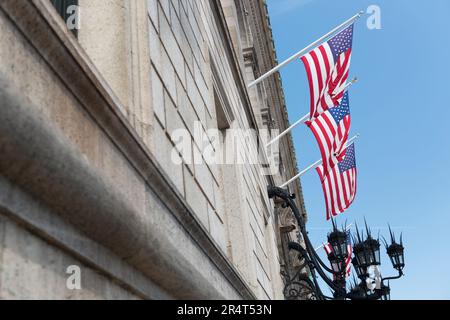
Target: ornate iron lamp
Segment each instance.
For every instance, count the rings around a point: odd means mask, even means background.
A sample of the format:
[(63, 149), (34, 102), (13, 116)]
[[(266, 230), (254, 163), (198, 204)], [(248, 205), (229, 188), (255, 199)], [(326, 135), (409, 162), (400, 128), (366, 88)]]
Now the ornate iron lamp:
[(379, 265), (381, 264), (380, 253), (380, 244), (379, 239), (376, 240), (372, 237), (371, 232), (367, 225), (367, 224), (366, 220), (365, 223), (367, 238), (365, 241), (365, 244), (369, 251), (369, 259), (368, 263), (371, 265)]
[(355, 239), (354, 240), (353, 252), (355, 257), (355, 261), (357, 265), (361, 268), (366, 269), (370, 266), (370, 249), (362, 239), (359, 233), (359, 231), (357, 228), (357, 235)]
[(402, 234), (400, 237), (400, 243), (396, 242), (394, 233), (392, 231), (389, 226), (389, 228), (391, 239), (391, 245), (388, 246), (386, 240), (385, 243), (386, 249), (388, 256), (389, 256), (393, 266), (399, 273), (400, 274), (402, 274), (402, 271), (405, 265), (404, 260), (404, 250), (402, 238)]
[[(332, 220), (333, 226), (333, 231), (328, 234), (328, 243), (330, 244), (335, 262), (340, 264), (342, 264), (338, 262), (343, 262), (347, 259), (348, 255), (347, 240), (347, 233), (339, 230), (337, 228), (334, 220)], [(339, 272), (339, 269), (334, 271)]]
[(363, 280), (364, 279), (367, 277), (367, 268), (363, 266), (359, 265), (358, 258), (357, 260), (355, 256), (352, 260), (352, 264), (355, 271), (359, 279)]
[(367, 269), (369, 267), (373, 265), (381, 265), (380, 252), (380, 245), (379, 240), (376, 240), (372, 237), (371, 232), (366, 223), (366, 231), (367, 237), (364, 242), (356, 225), (357, 232), (357, 236), (355, 240), (354, 251), (356, 262), (359, 267)]
[(365, 242), (365, 244), (369, 251), (369, 262), (368, 260), (369, 265), (379, 265), (381, 264), (380, 255), (380, 245), (379, 240), (374, 239), (369, 235)]
[(333, 271), (336, 274), (338, 274), (342, 272), (343, 265), (344, 263), (342, 259), (338, 259), (333, 252), (329, 254), (328, 253), (328, 258)]
[[(308, 236), (304, 219), (300, 213), (294, 201), (295, 197), (282, 188), (274, 187), (268, 187), (269, 198), (277, 197), (284, 200), (283, 207), (291, 209), (300, 228), (300, 232), (305, 243), (304, 247), (296, 242), (289, 242), (289, 249), (298, 251), (300, 259), (305, 261), (311, 275), (311, 279), (305, 287), (313, 298), (322, 300), (331, 299), (374, 300), (390, 300), (390, 285), (385, 286), (383, 282), (403, 277), (404, 259), (404, 249), (401, 236), (399, 244), (395, 241), (395, 237), (390, 229), (391, 241), (389, 246), (385, 240), (386, 249), (393, 266), (400, 273), (395, 277), (381, 278), (378, 267), (381, 263), (380, 254), (380, 242), (372, 237), (370, 230), (366, 225), (366, 237), (364, 241), (356, 225), (356, 237), (352, 236), (353, 242), (353, 256), (352, 263), (355, 271), (361, 282), (353, 286), (347, 293), (346, 276), (346, 267), (345, 263), (348, 256), (347, 237), (347, 232), (338, 230), (333, 219), (333, 231), (327, 236), (331, 252), (327, 255), (331, 265), (331, 269), (320, 258), (316, 252)], [(378, 278), (382, 285), (377, 288), (370, 288), (367, 281), (369, 277), (368, 270), (375, 268), (378, 272)], [(318, 284), (316, 273), (320, 276), (333, 292), (333, 297), (328, 297), (323, 294)], [(333, 275), (332, 280), (327, 276), (326, 271)], [(287, 283), (285, 287), (290, 288), (293, 283)]]

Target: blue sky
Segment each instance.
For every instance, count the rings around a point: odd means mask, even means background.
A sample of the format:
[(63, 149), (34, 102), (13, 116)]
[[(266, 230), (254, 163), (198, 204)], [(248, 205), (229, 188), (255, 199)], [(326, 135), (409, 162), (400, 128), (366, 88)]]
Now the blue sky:
[[(350, 77), (358, 76), (360, 81), (350, 89), (350, 106), (352, 114), (352, 134), (362, 134), (356, 145), (356, 157), (358, 168), (358, 195), (352, 207), (338, 218), (338, 224), (357, 222), (362, 226), (365, 217), (376, 234), (380, 228), (382, 235), (388, 236), (387, 223), (391, 224), (395, 232), (403, 231), (406, 250), (405, 277), (391, 283), (393, 299), (450, 299), (450, 278), (446, 269), (450, 267), (450, 251), (447, 244), (450, 233), (450, 187), (450, 157), (449, 126), (450, 110), (448, 95), (450, 91), (450, 56), (449, 27), (450, 0), (357, 0), (347, 1), (325, 0), (267, 0), (279, 61), (283, 60), (312, 42), (362, 9), (366, 10), (371, 4), (381, 7), (382, 30), (369, 30), (366, 25), (368, 14), (356, 23)], [(308, 226), (313, 243), (319, 245), (325, 241), (330, 225), (325, 219), (323, 194), (316, 172), (310, 172), (301, 178), (309, 219)], [(281, 70), (291, 123), (308, 112), (309, 92), (304, 68), (299, 60)], [(312, 134), (305, 125), (292, 131), (300, 170), (320, 158), (319, 150)], [(382, 274), (386, 276), (395, 273), (383, 250)]]

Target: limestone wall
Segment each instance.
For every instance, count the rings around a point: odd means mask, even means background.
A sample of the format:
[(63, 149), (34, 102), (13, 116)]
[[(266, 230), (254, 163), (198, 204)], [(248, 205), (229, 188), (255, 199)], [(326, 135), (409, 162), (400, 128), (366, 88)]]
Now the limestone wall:
[[(251, 36), (250, 30), (238, 27), (243, 12), (234, 1), (154, 0), (81, 0), (81, 27), (75, 40), (47, 0), (7, 1), (0, 4), (0, 93), (3, 117), (11, 119), (10, 125), (0, 124), (0, 150), (5, 150), (0, 163), (0, 298), (62, 298), (83, 299), (144, 298), (155, 299), (178, 298), (242, 298), (281, 299), (283, 295), (274, 205), (267, 197), (267, 185), (291, 175), (296, 164), (289, 163), (290, 171), (273, 176), (263, 176), (258, 165), (228, 165), (206, 162), (203, 153), (217, 139), (207, 129), (220, 127), (225, 119), (231, 129), (264, 129), (266, 124), (262, 119), (261, 90), (247, 91), (247, 83), (252, 80), (244, 59), (247, 44), (240, 41)], [(77, 264), (82, 270), (82, 290), (66, 289), (67, 268)], [(173, 133), (181, 129), (187, 130), (191, 148), (176, 149), (177, 141)], [(254, 147), (242, 136), (238, 136), (245, 152)], [(275, 112), (284, 112), (283, 105), (271, 105)], [(281, 151), (290, 155), (292, 149)], [(221, 130), (222, 140), (227, 133)]]

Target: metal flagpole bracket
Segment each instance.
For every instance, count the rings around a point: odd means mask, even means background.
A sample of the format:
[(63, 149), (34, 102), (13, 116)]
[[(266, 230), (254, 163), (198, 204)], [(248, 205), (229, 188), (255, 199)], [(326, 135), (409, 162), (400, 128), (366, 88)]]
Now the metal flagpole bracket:
[(279, 140), (286, 135), (293, 129), (302, 123), (303, 123), (308, 120), (309, 114), (307, 114), (293, 124), (288, 128), (272, 140), (266, 144), (266, 148), (273, 144), (274, 143)]

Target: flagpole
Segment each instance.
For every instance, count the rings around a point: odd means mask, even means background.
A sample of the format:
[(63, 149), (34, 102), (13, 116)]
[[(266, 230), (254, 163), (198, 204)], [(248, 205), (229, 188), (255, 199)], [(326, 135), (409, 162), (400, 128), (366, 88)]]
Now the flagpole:
[(308, 119), (309, 115), (310, 114), (307, 114), (301, 118), (280, 134), (268, 143), (267, 142), (266, 148), (273, 144), (274, 143), (279, 140), (286, 135), (293, 129), (302, 123), (303, 123)]
[(316, 46), (323, 42), (328, 38), (341, 29), (354, 22), (358, 19), (366, 12), (361, 11), (352, 17), (323, 36), (298, 52), (261, 76), (257, 79), (249, 84), (248, 87), (250, 88), (264, 80), (291, 62), (298, 58), (302, 56)]
[[(312, 169), (313, 169), (317, 167), (322, 164), (322, 159), (320, 159), (305, 169), (303, 170), (295, 176), (280, 186), (280, 188), (284, 188), (285, 187), (294, 181), (299, 178)], [(358, 134), (353, 137), (347, 142), (346, 147), (348, 147), (354, 141), (359, 138), (360, 134)]]
[[(293, 129), (302, 123), (306, 122), (310, 114), (309, 113), (305, 115), (276, 137), (266, 144), (266, 148), (270, 146), (272, 144), (279, 140), (286, 135)], [(352, 81), (347, 84), (344, 89), (344, 93), (346, 91), (354, 84), (358, 81), (358, 78), (355, 77)]]

